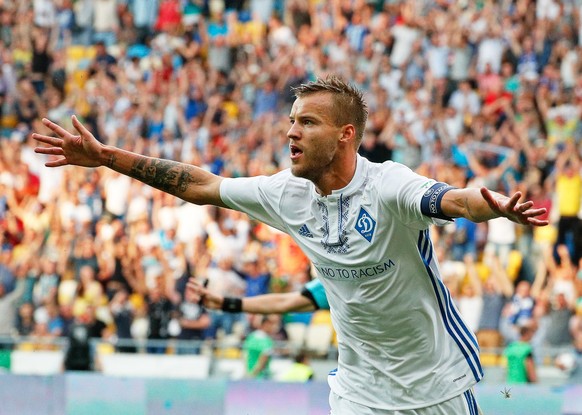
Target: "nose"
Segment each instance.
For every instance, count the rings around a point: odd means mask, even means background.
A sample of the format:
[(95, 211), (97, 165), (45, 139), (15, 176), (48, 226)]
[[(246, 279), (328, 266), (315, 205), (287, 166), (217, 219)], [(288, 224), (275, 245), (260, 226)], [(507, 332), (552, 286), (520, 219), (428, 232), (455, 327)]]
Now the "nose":
[(287, 133), (287, 137), (290, 139), (296, 140), (299, 139), (300, 135), (299, 132), (299, 128), (298, 123), (292, 123)]

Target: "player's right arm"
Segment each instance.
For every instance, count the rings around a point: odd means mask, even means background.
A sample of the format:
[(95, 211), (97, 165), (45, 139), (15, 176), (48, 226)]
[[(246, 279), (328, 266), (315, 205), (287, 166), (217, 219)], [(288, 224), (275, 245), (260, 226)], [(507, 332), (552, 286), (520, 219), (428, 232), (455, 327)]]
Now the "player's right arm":
[(189, 202), (200, 205), (209, 204), (226, 208), (220, 197), (220, 184), (222, 178), (198, 167), (170, 160), (149, 157), (100, 143), (94, 136), (74, 115), (71, 122), (79, 135), (75, 135), (47, 119), (43, 119), (43, 124), (55, 133), (57, 137), (48, 136), (34, 133), (32, 138), (49, 146), (39, 146), (34, 150), (38, 153), (61, 157), (46, 163), (46, 167), (55, 167), (69, 165), (76, 165), (86, 167), (96, 167), (105, 166), (130, 177)]
[(298, 291), (283, 293), (273, 293), (238, 299), (220, 296), (204, 287), (198, 280), (191, 278), (187, 284), (187, 289), (195, 291), (202, 299), (204, 306), (211, 309), (221, 309), (227, 312), (245, 312), (253, 314), (282, 314), (288, 312), (302, 312), (315, 311), (318, 307), (312, 297), (304, 294), (304, 291)]

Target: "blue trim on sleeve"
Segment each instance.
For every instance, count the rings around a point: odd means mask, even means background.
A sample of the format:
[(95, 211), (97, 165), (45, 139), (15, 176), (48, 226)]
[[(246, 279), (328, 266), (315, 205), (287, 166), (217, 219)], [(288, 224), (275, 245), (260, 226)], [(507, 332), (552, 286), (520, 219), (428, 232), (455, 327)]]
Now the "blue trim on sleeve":
[(318, 309), (329, 310), (329, 305), (327, 297), (324, 288), (319, 279), (315, 279), (305, 284), (304, 289), (306, 291), (310, 294), (315, 305)]
[(448, 220), (454, 220), (442, 212), (441, 203), (443, 197), (446, 192), (455, 188), (445, 183), (437, 182), (427, 189), (421, 200), (421, 211), (423, 215), (430, 217)]

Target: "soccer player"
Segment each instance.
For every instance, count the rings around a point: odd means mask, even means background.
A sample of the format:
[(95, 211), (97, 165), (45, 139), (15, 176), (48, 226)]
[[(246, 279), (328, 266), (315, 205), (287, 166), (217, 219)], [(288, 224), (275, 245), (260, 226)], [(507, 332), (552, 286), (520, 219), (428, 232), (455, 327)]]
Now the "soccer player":
[(91, 167), (105, 166), (195, 204), (209, 204), (237, 210), (291, 235), (311, 261), (325, 290), (338, 340), (338, 369), (329, 376), (331, 414), (336, 415), (397, 414), (475, 414), (479, 411), (471, 389), (483, 376), (476, 339), (461, 317), (441, 279), (428, 228), (433, 224), (443, 224), (461, 216), (477, 223), (502, 216), (517, 223), (541, 226), (549, 223), (539, 218), (547, 210), (534, 207), (532, 201), (520, 202), (520, 191), (508, 197), (483, 188), (456, 188), (416, 174), (404, 165), (389, 161), (381, 164), (373, 163), (357, 154), (362, 139), (368, 111), (361, 92), (338, 77), (330, 76), (295, 88), (296, 99), (290, 113), (289, 143), (291, 168), (267, 177), (223, 178), (192, 165), (145, 156), (99, 143), (74, 115), (72, 120), (77, 136), (48, 120), (42, 120), (58, 137), (33, 134), (33, 138), (46, 145), (37, 147), (36, 152), (58, 156), (45, 164), (49, 167), (76, 165)]

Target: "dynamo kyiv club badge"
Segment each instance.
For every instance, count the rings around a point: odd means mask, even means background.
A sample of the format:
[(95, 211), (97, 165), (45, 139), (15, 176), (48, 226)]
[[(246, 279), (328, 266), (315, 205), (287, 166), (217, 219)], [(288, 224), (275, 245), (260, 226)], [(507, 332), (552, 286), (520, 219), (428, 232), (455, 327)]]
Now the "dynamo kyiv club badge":
[(368, 212), (361, 206), (356, 222), (355, 229), (370, 243), (372, 239), (375, 231), (376, 226), (376, 222)]

